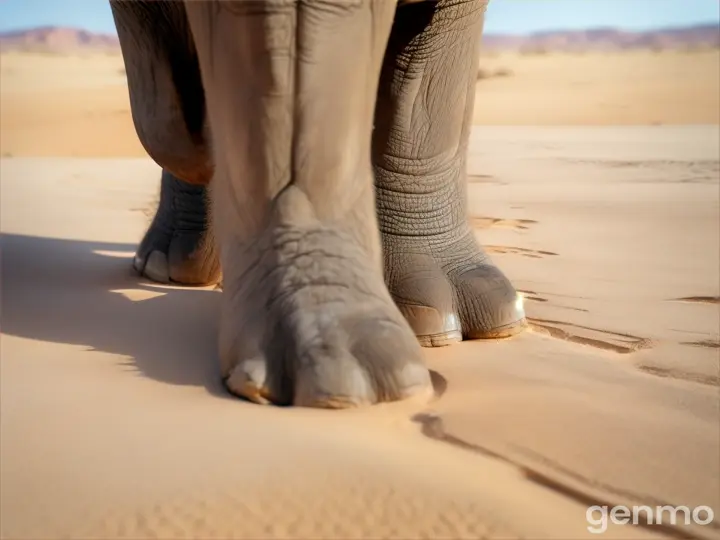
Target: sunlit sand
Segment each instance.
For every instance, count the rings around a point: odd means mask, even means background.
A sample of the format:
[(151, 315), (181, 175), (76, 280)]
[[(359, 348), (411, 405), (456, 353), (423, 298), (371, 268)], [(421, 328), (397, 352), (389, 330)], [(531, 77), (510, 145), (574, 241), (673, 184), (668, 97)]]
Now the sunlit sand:
[[(720, 515), (719, 309), (720, 285), (720, 134), (710, 93), (717, 88), (717, 52), (685, 68), (688, 81), (662, 82), (656, 101), (636, 97), (651, 92), (647, 84), (680, 60), (665, 57), (587, 58), (587, 85), (575, 95), (567, 81), (579, 71), (543, 83), (538, 73), (562, 73), (547, 59), (517, 58), (506, 62), (516, 75), (479, 82), (477, 123), (503, 125), (474, 128), (469, 161), (469, 202), (474, 228), (491, 255), (521, 291), (532, 329), (509, 340), (464, 343), (426, 352), (438, 395), (433, 401), (384, 405), (365, 410), (333, 412), (256, 406), (227, 396), (218, 379), (216, 332), (219, 290), (162, 287), (136, 277), (130, 263), (157, 196), (160, 170), (144, 153), (134, 134), (118, 57), (2, 59), (0, 228), (2, 232), (2, 320), (0, 396), (0, 537), (5, 538), (510, 538), (592, 539), (585, 513), (589, 504), (710, 506)], [(593, 106), (607, 94), (592, 82), (615, 62), (647, 67), (626, 110)], [(690, 534), (700, 538), (720, 538), (718, 519), (708, 526), (638, 527), (611, 525), (602, 537), (628, 539)], [(549, 111), (543, 91), (553, 83), (563, 107)], [(617, 127), (618, 124), (673, 124)], [(529, 101), (515, 102), (523, 90)]]

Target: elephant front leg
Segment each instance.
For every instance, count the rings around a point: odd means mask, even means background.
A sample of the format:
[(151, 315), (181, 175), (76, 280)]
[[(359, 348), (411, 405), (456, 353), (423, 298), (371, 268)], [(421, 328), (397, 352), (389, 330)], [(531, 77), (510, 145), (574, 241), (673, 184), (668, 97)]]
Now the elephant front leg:
[(162, 170), (160, 196), (156, 213), (139, 246), (133, 261), (133, 266), (138, 273), (156, 282), (189, 285), (210, 285), (219, 282), (221, 274), (219, 257), (209, 226), (207, 186), (189, 184), (179, 179), (167, 170)]
[(133, 119), (138, 137), (149, 154), (163, 169), (159, 204), (154, 218), (137, 250), (132, 266), (141, 274), (157, 282), (173, 282), (188, 285), (205, 285), (215, 283), (220, 278), (219, 260), (207, 227), (206, 186), (212, 174), (212, 168), (205, 139), (205, 103), (197, 56), (191, 36), (183, 3), (175, 1), (136, 2), (121, 0), (111, 0), (111, 6), (122, 50), (127, 76)]
[(220, 345), (222, 373), (229, 391), (257, 402), (337, 408), (394, 400), (430, 391), (430, 381), (417, 340), (391, 298), (383, 280), (381, 250), (374, 205), (370, 151), (372, 120), (380, 68), (393, 14), (391, 2), (334, 0), (267, 0), (263, 2), (236, 1), (185, 3), (200, 62), (208, 111), (215, 170), (211, 190), (213, 228), (220, 249), (223, 281)]
[(382, 72), (375, 118), (373, 149), (377, 194), (377, 207), (385, 257), (385, 276), (394, 299), (424, 346), (440, 346), (466, 338), (488, 338), (509, 336), (522, 330), (526, 325), (521, 300), (505, 275), (491, 261), (477, 242), (469, 225), (466, 206), (466, 157), (474, 98), (480, 38), (487, 0), (438, 0), (398, 7)]

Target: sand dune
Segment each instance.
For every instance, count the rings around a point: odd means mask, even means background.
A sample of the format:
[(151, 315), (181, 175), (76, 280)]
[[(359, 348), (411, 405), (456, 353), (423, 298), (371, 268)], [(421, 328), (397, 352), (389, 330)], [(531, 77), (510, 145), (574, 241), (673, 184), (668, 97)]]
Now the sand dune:
[[(331, 412), (261, 407), (230, 398), (218, 383), (214, 341), (219, 291), (156, 286), (131, 274), (130, 261), (158, 187), (158, 167), (147, 159), (3, 159), (0, 225), (2, 232), (2, 328), (0, 529), (2, 538), (420, 538), (591, 538), (585, 511), (592, 504), (709, 506), (720, 512), (718, 384), (720, 205), (717, 188), (719, 135), (717, 127), (657, 128), (476, 128), (470, 162), (470, 204), (478, 234), (524, 294), (534, 329), (510, 341), (474, 342), (426, 352), (441, 396), (431, 403), (407, 402), (358, 411)], [(603, 537), (621, 538), (677, 536), (720, 538), (718, 519), (709, 525), (632, 527), (612, 524)]]

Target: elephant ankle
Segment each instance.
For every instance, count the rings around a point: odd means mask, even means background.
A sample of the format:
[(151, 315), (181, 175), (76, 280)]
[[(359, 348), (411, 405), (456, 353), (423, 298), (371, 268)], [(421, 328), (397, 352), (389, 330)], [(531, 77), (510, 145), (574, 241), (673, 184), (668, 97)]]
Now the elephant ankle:
[(451, 239), (463, 233), (467, 225), (466, 194), (465, 175), (454, 168), (430, 173), (402, 172), (404, 173), (384, 171), (376, 168), (376, 204), (380, 230), (383, 234), (402, 236)]

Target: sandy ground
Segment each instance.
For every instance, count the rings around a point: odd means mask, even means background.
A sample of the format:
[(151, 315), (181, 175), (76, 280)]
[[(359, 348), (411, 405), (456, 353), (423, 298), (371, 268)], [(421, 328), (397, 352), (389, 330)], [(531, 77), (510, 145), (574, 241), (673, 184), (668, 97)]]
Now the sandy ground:
[[(506, 54), (482, 58), (481, 69), (489, 76), (503, 70), (511, 76), (486, 78), (480, 82), (476, 99), (475, 123), (485, 125), (602, 125), (720, 124), (720, 50), (693, 52), (633, 52), (622, 54), (560, 54), (528, 55)], [(4, 156), (146, 157), (133, 128), (122, 59), (117, 55), (59, 56), (9, 53), (0, 56), (0, 153)]]
[[(717, 127), (649, 128), (476, 128), (471, 155), (470, 204), (480, 238), (527, 297), (527, 310), (536, 328), (512, 340), (463, 344), (426, 353), (443, 395), (433, 403), (400, 403), (363, 411), (335, 412), (266, 408), (226, 397), (216, 378), (215, 331), (219, 291), (167, 288), (140, 281), (128, 270), (158, 187), (159, 169), (147, 159), (2, 159), (1, 227), (2, 231), (1, 528), (3, 538), (243, 537), (248, 538), (479, 537), (588, 538), (587, 505), (666, 504), (720, 508), (718, 381), (720, 214), (717, 180), (720, 142)], [(612, 526), (603, 536), (622, 538), (657, 536), (673, 531)], [(704, 538), (720, 538), (720, 523), (685, 531)]]
[[(426, 352), (441, 397), (430, 403), (409, 402), (341, 412), (264, 408), (228, 397), (218, 381), (215, 340), (219, 291), (163, 287), (138, 279), (130, 270), (130, 261), (157, 196), (160, 170), (146, 157), (133, 131), (119, 58), (6, 55), (1, 58), (0, 171), (1, 288), (0, 393), (0, 538), (518, 538), (546, 539), (679, 537), (720, 538), (720, 192), (720, 129), (718, 123), (718, 52), (693, 53), (485, 58), (485, 69), (510, 68), (515, 75), (484, 80), (479, 86), (476, 121), (506, 126), (474, 128), (470, 162), (470, 206), (479, 237), (524, 295), (533, 330), (507, 341), (471, 342)], [(717, 517), (710, 525), (668, 526), (635, 527), (611, 524), (602, 535), (600, 522), (587, 523), (586, 509), (591, 505), (710, 506)], [(647, 124), (621, 127), (602, 124)]]

